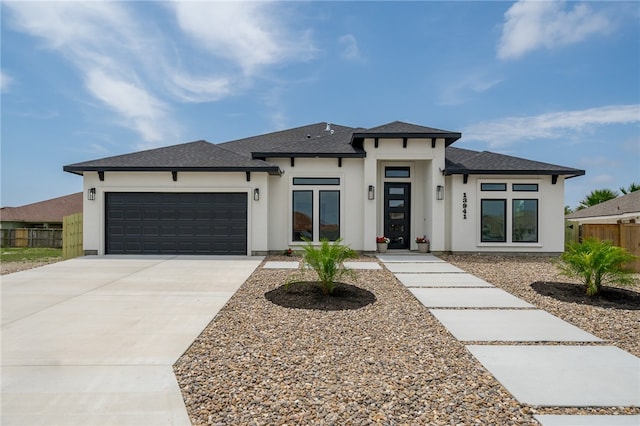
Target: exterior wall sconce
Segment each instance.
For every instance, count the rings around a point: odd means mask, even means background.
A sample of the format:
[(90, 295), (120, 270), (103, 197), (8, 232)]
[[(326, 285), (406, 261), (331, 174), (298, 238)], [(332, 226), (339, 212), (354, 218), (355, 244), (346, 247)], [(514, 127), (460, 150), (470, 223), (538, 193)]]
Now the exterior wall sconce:
[(96, 197), (96, 189), (94, 188), (90, 188), (88, 191), (87, 195), (87, 199), (90, 201), (94, 201)]
[(368, 188), (368, 200), (374, 200), (375, 198), (375, 188), (373, 185), (369, 185)]
[(255, 201), (259, 201), (260, 197), (260, 195), (259, 188), (255, 188), (253, 192), (253, 200)]
[(444, 186), (440, 185), (438, 185), (436, 189), (436, 199), (439, 200), (444, 200), (445, 193), (444, 190)]

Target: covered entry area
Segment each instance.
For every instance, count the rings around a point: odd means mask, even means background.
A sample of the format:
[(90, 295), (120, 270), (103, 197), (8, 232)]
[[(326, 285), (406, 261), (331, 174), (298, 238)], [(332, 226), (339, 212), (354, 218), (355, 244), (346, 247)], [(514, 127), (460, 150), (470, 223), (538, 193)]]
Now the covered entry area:
[(239, 193), (165, 193), (143, 192), (106, 192), (105, 197), (105, 254), (177, 254), (216, 255), (247, 255), (247, 194), (243, 192)]

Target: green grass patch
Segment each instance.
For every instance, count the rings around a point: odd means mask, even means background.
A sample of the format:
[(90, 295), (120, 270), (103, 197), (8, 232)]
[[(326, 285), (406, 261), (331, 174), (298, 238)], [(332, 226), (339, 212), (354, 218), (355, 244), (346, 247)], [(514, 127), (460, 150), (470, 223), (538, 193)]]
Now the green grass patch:
[(62, 258), (62, 249), (52, 248), (0, 248), (0, 262), (25, 261), (48, 261)]

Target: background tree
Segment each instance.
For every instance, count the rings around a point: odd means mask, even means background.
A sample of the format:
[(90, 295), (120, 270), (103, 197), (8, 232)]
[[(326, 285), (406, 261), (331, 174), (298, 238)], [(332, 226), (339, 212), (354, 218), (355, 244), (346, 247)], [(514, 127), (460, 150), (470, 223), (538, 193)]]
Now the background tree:
[(573, 209), (571, 209), (571, 207), (567, 205), (565, 205), (564, 210), (564, 212), (565, 216), (569, 214), (573, 213)]
[(585, 208), (590, 207), (609, 200), (617, 198), (620, 194), (616, 191), (608, 189), (600, 189), (598, 190), (594, 190), (583, 199), (580, 203), (576, 210), (580, 210)]
[(620, 191), (625, 195), (632, 192), (640, 190), (640, 184), (633, 182), (627, 187), (629, 188), (620, 187)]

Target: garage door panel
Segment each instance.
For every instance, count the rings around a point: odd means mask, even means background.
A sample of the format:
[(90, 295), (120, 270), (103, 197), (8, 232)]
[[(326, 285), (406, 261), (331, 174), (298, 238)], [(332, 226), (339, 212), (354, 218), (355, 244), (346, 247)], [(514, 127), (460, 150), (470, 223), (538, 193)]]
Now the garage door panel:
[(106, 253), (114, 254), (247, 254), (247, 193), (106, 193)]

